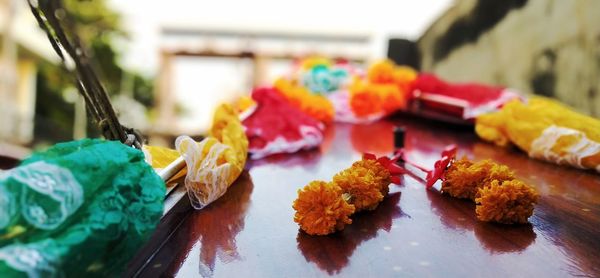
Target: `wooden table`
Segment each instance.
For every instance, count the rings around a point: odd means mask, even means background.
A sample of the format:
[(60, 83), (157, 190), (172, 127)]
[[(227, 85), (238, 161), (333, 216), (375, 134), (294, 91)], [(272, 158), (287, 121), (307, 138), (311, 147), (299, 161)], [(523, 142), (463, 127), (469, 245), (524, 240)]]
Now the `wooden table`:
[[(200, 275), (220, 277), (309, 277), (330, 275), (350, 277), (531, 277), (600, 276), (600, 176), (593, 172), (562, 167), (530, 159), (519, 150), (499, 148), (479, 140), (471, 129), (404, 117), (367, 125), (336, 124), (328, 129), (325, 142), (319, 150), (279, 156), (251, 162), (244, 173), (222, 198), (203, 210), (180, 213), (183, 221), (162, 226), (156, 233), (170, 231), (159, 249), (155, 248), (142, 268), (134, 271), (141, 276), (165, 276), (196, 277)], [(375, 211), (354, 215), (352, 224), (343, 231), (329, 236), (310, 236), (300, 232), (293, 218), (292, 203), (297, 195), (297, 190), (314, 179), (330, 180), (334, 174), (360, 158), (363, 151), (380, 155), (392, 153), (392, 128), (399, 124), (407, 127), (406, 147), (410, 156), (426, 165), (431, 164), (447, 144), (459, 145), (459, 154), (478, 160), (489, 158), (512, 167), (519, 177), (537, 188), (541, 198), (529, 225), (511, 226), (479, 222), (475, 218), (474, 204), (468, 201), (455, 199), (426, 188), (411, 177), (405, 177), (401, 186), (391, 185), (390, 193)], [(149, 254), (147, 249), (139, 255)]]

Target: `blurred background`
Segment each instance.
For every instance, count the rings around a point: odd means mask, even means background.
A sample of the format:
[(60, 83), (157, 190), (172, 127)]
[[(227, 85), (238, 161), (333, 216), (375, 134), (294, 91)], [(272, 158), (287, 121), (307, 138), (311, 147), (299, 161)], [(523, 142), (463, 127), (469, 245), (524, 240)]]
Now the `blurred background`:
[[(525, 94), (537, 94), (556, 98), (583, 113), (597, 117), (600, 113), (600, 1), (592, 0), (495, 0), (345, 1), (327, 1), (309, 0), (290, 2), (267, 0), (244, 1), (140, 0), (64, 0), (67, 10), (77, 24), (77, 32), (94, 56), (95, 65), (123, 124), (139, 129), (150, 137), (153, 144), (168, 144), (179, 134), (199, 135), (209, 127), (214, 107), (218, 104), (249, 93), (253, 87), (272, 82), (275, 77), (286, 73), (296, 59), (312, 55), (319, 55), (366, 64), (385, 57), (455, 82), (474, 81), (513, 88)], [(0, 0), (0, 155), (20, 157), (32, 150), (62, 141), (99, 136), (95, 126), (88, 123), (84, 105), (73, 85), (73, 77), (65, 72), (42, 31), (38, 28), (25, 0)]]

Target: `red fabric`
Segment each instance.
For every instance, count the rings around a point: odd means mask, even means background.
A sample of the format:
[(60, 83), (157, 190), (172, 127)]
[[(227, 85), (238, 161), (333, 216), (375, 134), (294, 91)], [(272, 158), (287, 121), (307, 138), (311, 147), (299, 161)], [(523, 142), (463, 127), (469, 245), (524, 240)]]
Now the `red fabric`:
[(480, 105), (498, 99), (501, 95), (504, 88), (502, 87), (489, 86), (475, 83), (460, 83), (452, 84), (444, 81), (432, 74), (424, 73), (419, 75), (412, 85), (413, 92), (416, 90), (426, 93), (441, 95), (464, 100), (473, 105)]
[(443, 179), (446, 170), (450, 164), (455, 158), (457, 151), (456, 145), (449, 145), (441, 152), (441, 158), (434, 163), (434, 167), (430, 170), (422, 167), (410, 160), (403, 151), (399, 151), (391, 158), (384, 156), (377, 158), (374, 154), (368, 153), (363, 153), (363, 159), (377, 160), (382, 165), (390, 172), (393, 184), (400, 184), (401, 180), (398, 175), (411, 174), (418, 176), (414, 172), (410, 171), (403, 166), (398, 165), (397, 163), (400, 159), (427, 174), (424, 182), (427, 188), (429, 188), (433, 186), (437, 180)]
[(444, 151), (441, 154), (442, 158), (435, 162), (434, 169), (428, 172), (426, 178), (426, 184), (427, 188), (432, 187), (436, 181), (443, 178), (445, 172), (449, 165), (454, 159), (456, 155), (457, 151), (457, 147), (455, 145), (451, 145), (446, 147)]
[(376, 160), (385, 168), (390, 172), (391, 178), (391, 182), (395, 184), (401, 184), (401, 180), (399, 176), (407, 173), (407, 170), (397, 164), (399, 157), (394, 157), (390, 158), (386, 156), (384, 156), (377, 158), (374, 154), (368, 153), (363, 153), (363, 159), (368, 160)]
[[(307, 115), (288, 103), (274, 88), (258, 88), (253, 91), (252, 97), (257, 103), (257, 109), (249, 116), (243, 122), (249, 142), (249, 147), (250, 151), (263, 148), (278, 137), (282, 137), (289, 142), (299, 141), (304, 137), (300, 130), (302, 126), (313, 127), (322, 133), (324, 127), (319, 121)], [(313, 147), (311, 146), (302, 146), (305, 147)]]

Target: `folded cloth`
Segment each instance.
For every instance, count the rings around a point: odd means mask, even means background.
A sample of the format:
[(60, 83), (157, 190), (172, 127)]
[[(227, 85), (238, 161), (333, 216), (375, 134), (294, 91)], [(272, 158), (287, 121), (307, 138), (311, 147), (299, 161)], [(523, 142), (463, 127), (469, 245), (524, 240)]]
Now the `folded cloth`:
[(186, 136), (177, 137), (175, 144), (177, 149), (186, 161), (187, 169), (185, 183), (193, 208), (201, 209), (222, 196), (244, 170), (248, 149), (248, 141), (238, 117), (237, 113), (232, 106), (225, 104), (217, 108), (211, 129), (208, 137), (198, 143)]
[(253, 91), (252, 97), (258, 104), (256, 110), (250, 115), (243, 122), (249, 142), (249, 150), (252, 159), (258, 159), (276, 153), (293, 153), (303, 149), (309, 149), (319, 146), (323, 140), (324, 125), (319, 121), (301, 111), (287, 102), (279, 93), (275, 88), (258, 88)]
[(162, 214), (165, 191), (164, 183), (144, 160), (143, 152), (114, 141), (85, 139), (78, 141), (58, 144), (43, 152), (34, 154), (18, 167), (0, 176), (0, 269), (3, 277), (19, 277), (26, 275), (31, 277), (98, 276), (104, 277), (118, 275), (132, 256), (155, 228)]
[(445, 97), (463, 103), (464, 109), (462, 115), (462, 119), (472, 119), (482, 114), (497, 111), (503, 105), (509, 101), (522, 98), (519, 94), (511, 90), (502, 87), (485, 85), (476, 83), (456, 83), (454, 84), (446, 82), (431, 74), (424, 73), (419, 75), (412, 84), (413, 96), (423, 93), (431, 95)]
[(508, 103), (498, 112), (482, 115), (476, 118), (476, 133), (484, 140), (503, 146), (512, 143), (527, 153), (531, 157), (559, 164), (563, 164), (585, 169), (594, 169), (600, 173), (600, 120), (577, 113), (559, 102), (539, 97), (529, 99), (527, 103), (515, 100)]
[(181, 156), (185, 159), (187, 167), (175, 175), (171, 180), (185, 175), (185, 184), (192, 206), (197, 209), (201, 209), (222, 196), (233, 182), (239, 177), (245, 166), (248, 150), (248, 140), (236, 111), (231, 105), (223, 104), (216, 109), (211, 129), (208, 137), (198, 142), (187, 136), (181, 136), (177, 138), (175, 144), (177, 150), (154, 146), (143, 146), (147, 161), (156, 169), (163, 168)]

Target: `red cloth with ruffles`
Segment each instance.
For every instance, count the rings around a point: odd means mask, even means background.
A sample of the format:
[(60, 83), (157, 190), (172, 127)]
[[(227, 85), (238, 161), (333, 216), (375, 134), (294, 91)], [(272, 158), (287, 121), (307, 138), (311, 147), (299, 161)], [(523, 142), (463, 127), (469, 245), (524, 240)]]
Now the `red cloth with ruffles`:
[[(324, 126), (317, 120), (309, 116), (287, 102), (283, 96), (274, 88), (266, 87), (255, 89), (252, 94), (252, 98), (257, 102), (257, 109), (249, 116), (243, 122), (249, 142), (249, 149), (250, 153), (261, 153), (253, 158), (258, 158), (275, 153), (288, 153), (317, 146), (322, 142)], [(280, 145), (277, 150), (270, 149), (267, 154), (261, 151), (277, 138), (283, 138), (286, 144)], [(311, 136), (311, 140), (304, 140), (307, 136)]]
[(491, 86), (474, 83), (459, 83), (453, 84), (443, 81), (433, 74), (427, 73), (422, 73), (413, 82), (412, 87), (413, 91), (418, 90), (423, 93), (427, 93), (451, 97), (463, 100), (474, 106), (481, 105), (500, 98), (502, 91), (506, 88), (495, 86)]

